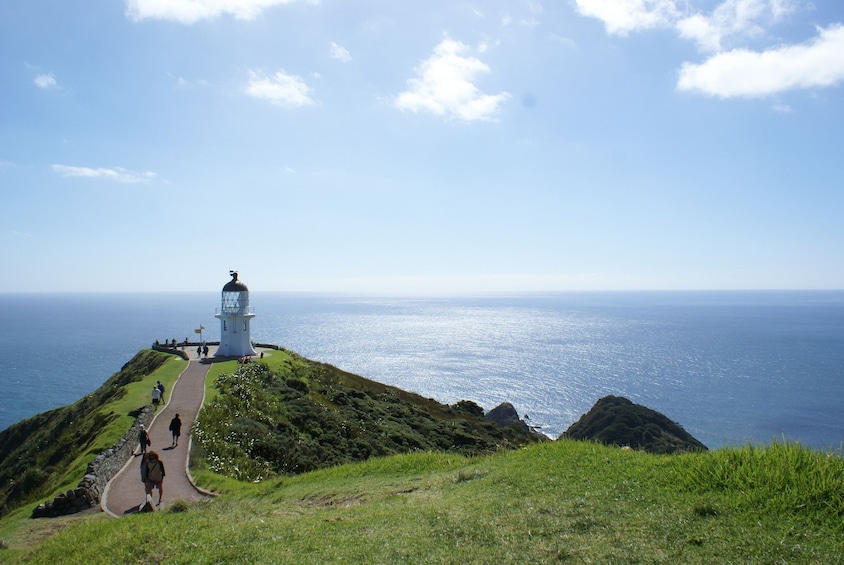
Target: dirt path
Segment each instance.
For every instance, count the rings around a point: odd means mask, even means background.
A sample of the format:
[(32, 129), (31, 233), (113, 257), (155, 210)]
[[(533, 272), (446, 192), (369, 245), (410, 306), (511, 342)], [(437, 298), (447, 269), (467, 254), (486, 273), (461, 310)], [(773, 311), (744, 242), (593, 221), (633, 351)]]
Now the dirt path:
[[(166, 405), (158, 411), (148, 430), (152, 444), (150, 448), (158, 453), (167, 473), (163, 483), (162, 509), (178, 498), (192, 503), (209, 496), (201, 492), (188, 480), (187, 465), (190, 443), (190, 429), (203, 402), (205, 377), (211, 365), (210, 360), (203, 362), (192, 358), (174, 385), (172, 391), (165, 391)], [(137, 512), (145, 501), (145, 493), (139, 470), (141, 458), (137, 456), (131, 459), (106, 487), (101, 503), (103, 510), (116, 517)], [(169, 424), (177, 413), (182, 421), (180, 441), (176, 447), (171, 447), (172, 439)], [(158, 501), (158, 491), (153, 493), (154, 502)]]

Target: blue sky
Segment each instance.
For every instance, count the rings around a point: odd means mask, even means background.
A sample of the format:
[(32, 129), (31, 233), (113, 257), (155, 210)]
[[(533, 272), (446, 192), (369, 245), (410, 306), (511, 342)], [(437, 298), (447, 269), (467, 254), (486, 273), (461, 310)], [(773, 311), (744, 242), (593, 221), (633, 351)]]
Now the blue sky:
[(653, 289), (844, 288), (844, 170), (844, 3), (834, 0), (599, 0), (444, 2), (258, 0), (0, 1), (0, 260), (4, 267), (0, 291), (163, 291), (218, 290), (235, 268), (251, 289), (361, 293), (437, 293)]

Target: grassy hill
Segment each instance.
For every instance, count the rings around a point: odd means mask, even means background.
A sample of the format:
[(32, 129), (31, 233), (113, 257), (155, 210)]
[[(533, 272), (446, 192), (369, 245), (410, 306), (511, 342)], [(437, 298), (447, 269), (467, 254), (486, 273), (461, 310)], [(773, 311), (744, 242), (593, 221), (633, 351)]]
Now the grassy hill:
[(707, 451), (706, 446), (692, 436), (679, 425), (660, 413), (646, 407), (636, 404), (625, 398), (610, 395), (602, 398), (585, 414), (562, 434), (568, 438), (581, 440), (586, 439), (597, 441), (604, 444), (630, 448), (655, 453), (677, 453), (687, 451)]
[(0, 432), (0, 517), (23, 504), (30, 503), (76, 485), (83, 476), (86, 466), (97, 454), (110, 447), (125, 434), (134, 419), (129, 412), (146, 403), (151, 385), (141, 384), (144, 378), (154, 373), (169, 387), (184, 367), (184, 362), (175, 357), (145, 349), (139, 353), (98, 389), (70, 405), (52, 410), (21, 421)]
[[(19, 511), (0, 520), (0, 563), (321, 563), (337, 561), (377, 563), (545, 563), (844, 563), (844, 459), (789, 443), (675, 455), (652, 454), (570, 439), (529, 443), (518, 449), (458, 449), (452, 452), (418, 449), (302, 473), (286, 475), (280, 459), (264, 458), (256, 468), (271, 471), (260, 483), (238, 480), (213, 470), (214, 457), (207, 453), (194, 477), (221, 494), (210, 502), (194, 505), (176, 502), (166, 511), (107, 520), (98, 512), (62, 519), (27, 520)], [(299, 400), (314, 397), (314, 405), (344, 421), (343, 407), (378, 398), (378, 393), (354, 395), (359, 378), (281, 351), (267, 360), (276, 377), (265, 376), (264, 387)], [(235, 394), (234, 363), (215, 364), (208, 382), (222, 381), (220, 388), (209, 388), (208, 403), (223, 406), (235, 398), (264, 410), (263, 401), (246, 388)], [(292, 423), (297, 411), (283, 406), (272, 421)], [(167, 363), (140, 382), (145, 391), (167, 367)], [(305, 426), (294, 434), (303, 441), (322, 437)], [(447, 421), (464, 417), (455, 407), (440, 406)], [(216, 420), (232, 423), (227, 414)], [(286, 365), (280, 376), (275, 368)]]
[(418, 451), (439, 451), (468, 455), (484, 454), (546, 440), (545, 436), (517, 426), (499, 426), (484, 419), (482, 408), (467, 399), (449, 406), (428, 398), (343, 371), (333, 366), (308, 360), (283, 349), (257, 363), (249, 363), (215, 376), (213, 387), (215, 395), (204, 407), (192, 432), (196, 447), (192, 455), (196, 472), (203, 468), (241, 480), (257, 481), (278, 475), (292, 474), (394, 454)]

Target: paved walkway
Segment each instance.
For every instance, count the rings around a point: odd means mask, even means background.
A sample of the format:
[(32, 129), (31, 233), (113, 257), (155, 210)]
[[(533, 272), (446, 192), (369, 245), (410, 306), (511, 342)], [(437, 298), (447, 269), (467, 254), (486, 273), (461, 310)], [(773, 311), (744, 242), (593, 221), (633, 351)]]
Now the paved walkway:
[[(152, 443), (150, 448), (158, 453), (166, 471), (163, 487), (162, 509), (178, 498), (192, 503), (209, 496), (201, 492), (189, 481), (187, 473), (188, 454), (190, 447), (190, 429), (204, 400), (205, 378), (213, 360), (209, 356), (208, 360), (191, 359), (187, 367), (176, 381), (171, 391), (165, 391), (166, 405), (158, 410), (148, 430)], [(103, 510), (116, 517), (137, 512), (145, 501), (144, 486), (140, 478), (140, 456), (131, 459), (106, 487), (101, 503)], [(178, 446), (171, 447), (172, 435), (169, 429), (170, 420), (178, 413), (182, 422), (181, 436)], [(153, 491), (153, 501), (158, 502), (158, 491)]]

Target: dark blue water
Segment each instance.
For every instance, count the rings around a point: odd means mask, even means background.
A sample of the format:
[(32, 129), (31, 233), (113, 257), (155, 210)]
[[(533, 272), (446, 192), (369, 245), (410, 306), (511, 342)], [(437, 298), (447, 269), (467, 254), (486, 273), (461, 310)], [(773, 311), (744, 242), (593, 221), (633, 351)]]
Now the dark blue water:
[[(250, 297), (257, 314), (252, 323), (254, 341), (278, 344), (320, 361), (448, 403), (470, 398), (488, 409), (507, 400), (554, 438), (605, 394), (622, 395), (666, 414), (710, 447), (789, 439), (820, 448), (840, 448), (844, 438), (844, 291), (780, 292), (720, 292), (574, 293), (512, 297), (438, 298), (352, 298), (252, 292)], [(188, 294), (0, 295), (0, 428), (41, 411), (67, 404), (96, 388), (136, 353), (156, 340), (194, 338), (193, 329), (203, 323), (207, 340), (219, 339), (218, 321), (212, 316), (220, 298), (218, 293)]]

